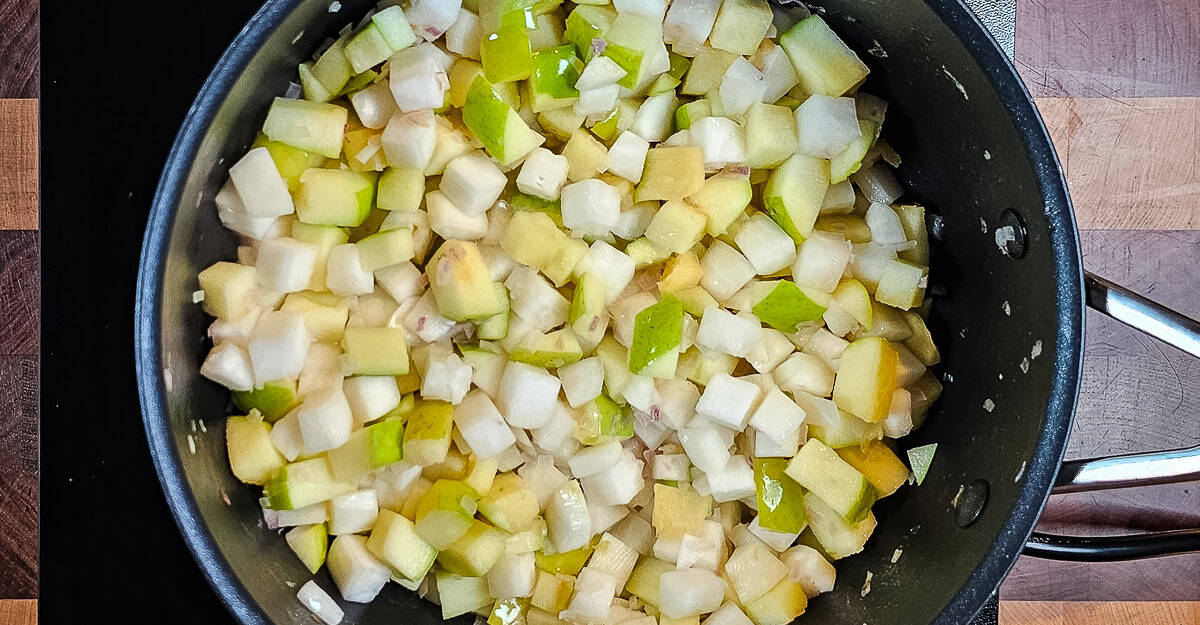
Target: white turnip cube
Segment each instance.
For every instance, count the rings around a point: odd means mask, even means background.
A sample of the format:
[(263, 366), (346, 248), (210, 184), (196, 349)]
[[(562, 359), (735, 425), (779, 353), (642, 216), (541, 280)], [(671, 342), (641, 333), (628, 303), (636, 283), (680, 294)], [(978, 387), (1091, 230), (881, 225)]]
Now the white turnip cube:
[(246, 349), (234, 342), (224, 342), (214, 346), (205, 359), (200, 369), (201, 375), (231, 390), (238, 391), (251, 391), (255, 386), (255, 378), (249, 355)]
[(792, 265), (796, 257), (797, 249), (794, 241), (777, 223), (764, 213), (757, 212), (744, 222), (734, 236), (734, 240), (738, 248), (754, 268), (758, 275), (773, 274)]
[[(223, 226), (232, 231), (255, 240), (261, 240), (273, 229), (278, 219), (277, 217), (253, 217), (249, 215), (230, 178), (223, 186), (214, 199), (217, 209), (218, 217)], [(253, 261), (242, 261), (239, 257), (239, 262), (250, 265)]]
[(627, 130), (620, 134), (608, 152), (608, 171), (636, 184), (641, 181), (645, 161), (649, 147), (649, 142), (634, 132)]
[(620, 442), (616, 441), (584, 447), (569, 458), (567, 463), (573, 477), (581, 478), (604, 471), (617, 464), (622, 455), (623, 448)]
[(533, 441), (538, 448), (565, 466), (566, 460), (580, 448), (580, 443), (574, 436), (576, 422), (569, 407), (560, 399), (556, 404), (549, 420), (542, 426), (531, 431)]
[(671, 428), (677, 430), (687, 426), (695, 414), (695, 408), (701, 394), (694, 383), (688, 380), (679, 378), (657, 380), (657, 386), (660, 398), (658, 405), (658, 417), (665, 424)]
[(527, 487), (534, 493), (539, 505), (539, 509), (544, 511), (554, 493), (569, 480), (555, 465), (554, 457), (547, 455), (539, 455), (538, 457), (522, 465), (517, 471), (518, 475), (525, 480)]
[(368, 603), (372, 601), (392, 577), (388, 566), (377, 559), (366, 549), (366, 536), (348, 534), (340, 536), (334, 539), (328, 553), (326, 564), (344, 600), (359, 603)]
[(574, 594), (567, 609), (559, 616), (568, 620), (583, 622), (606, 622), (609, 616), (613, 600), (618, 589), (616, 580), (612, 575), (585, 566), (580, 572), (575, 583)]
[(823, 292), (830, 293), (834, 290), (844, 274), (851, 255), (851, 246), (842, 234), (818, 231), (813, 231), (800, 246), (792, 270), (793, 278), (797, 284), (814, 288)]
[(902, 244), (907, 241), (907, 237), (896, 211), (887, 205), (874, 202), (869, 207), (865, 216), (866, 224), (870, 230), (873, 243), (881, 245)]
[(482, 36), (478, 15), (465, 9), (460, 9), (457, 17), (445, 33), (446, 46), (449, 51), (471, 59), (480, 59), (480, 52)]
[(426, 200), (431, 230), (445, 239), (449, 239), (471, 241), (480, 239), (486, 235), (488, 230), (488, 219), (486, 213), (470, 215), (462, 210), (440, 191), (433, 191), (426, 195)]
[(729, 448), (732, 444), (733, 432), (710, 423), (691, 425), (680, 430), (678, 434), (681, 443), (687, 455), (692, 463), (703, 471), (708, 472), (722, 471), (727, 464), (730, 457)]
[(453, 410), (453, 420), (463, 438), (478, 458), (483, 459), (492, 458), (514, 445), (516, 439), (489, 397), (480, 390), (474, 389), (467, 393), (462, 400)]
[(394, 167), (401, 167), (419, 170), (424, 170), (431, 160), (436, 144), (437, 134), (435, 117), (431, 110), (394, 115), (387, 123), (381, 137), (381, 142), (388, 164)]
[(599, 240), (592, 243), (588, 251), (575, 267), (574, 272), (575, 276), (582, 276), (589, 273), (604, 284), (606, 300), (608, 304), (614, 303), (632, 279), (636, 266), (635, 261), (623, 252), (604, 241)]
[(488, 572), (487, 577), (489, 592), (494, 597), (505, 598), (528, 597), (532, 595), (536, 574), (534, 553), (530, 552), (521, 554), (509, 554), (502, 556)]
[[(273, 446), (282, 456), (290, 462), (298, 458), (303, 450), (303, 439), (300, 429), (298, 415), (299, 411), (298, 407), (274, 423), (269, 436)], [(324, 509), (324, 503), (313, 505), (320, 505)]]
[(811, 598), (823, 593), (832, 591), (836, 581), (836, 570), (833, 564), (813, 548), (806, 545), (796, 545), (787, 550), (778, 557), (789, 569), (789, 578), (800, 585), (807, 596)]
[(596, 55), (587, 63), (575, 84), (575, 89), (582, 91), (597, 89), (614, 85), (628, 73), (624, 69), (609, 57), (600, 55)]
[(759, 516), (756, 516), (747, 527), (748, 531), (758, 538), (771, 549), (776, 552), (781, 552), (787, 549), (794, 543), (799, 536), (800, 532), (783, 532), (762, 527), (759, 521)]
[(704, 625), (753, 625), (753, 621), (748, 617), (736, 603), (727, 602), (712, 613), (709, 617), (704, 620)]
[(602, 391), (604, 376), (602, 361), (597, 357), (589, 357), (559, 368), (557, 372), (561, 380), (563, 390), (569, 404), (574, 408), (582, 406), (599, 396)]
[(629, 508), (625, 506), (610, 506), (594, 505), (589, 503), (588, 507), (592, 528), (593, 534), (600, 534), (611, 528), (630, 514)]
[(597, 505), (623, 505), (629, 503), (644, 486), (644, 480), (642, 476), (643, 462), (634, 458), (632, 451), (625, 450), (616, 464), (604, 471), (582, 478), (580, 482), (588, 502)]
[(726, 593), (726, 583), (713, 572), (704, 569), (690, 568), (664, 572), (660, 578), (660, 612), (673, 619), (679, 619), (715, 611), (722, 603)]
[(398, 110), (395, 100), (387, 83), (379, 82), (357, 91), (348, 96), (357, 116), (365, 127), (373, 129), (384, 128)]
[(720, 302), (728, 299), (749, 282), (756, 274), (754, 267), (741, 253), (722, 241), (713, 242), (701, 260), (701, 264), (704, 272), (699, 284), (711, 295)]
[(743, 57), (738, 56), (727, 70), (719, 86), (719, 95), (724, 114), (733, 116), (742, 115), (755, 103), (760, 102), (766, 89), (766, 84), (762, 72)]
[(432, 293), (426, 292), (412, 306), (402, 320), (403, 326), (428, 344), (447, 338), (454, 327), (455, 322), (444, 317), (438, 312)]
[(894, 391), (888, 414), (882, 425), (884, 435), (890, 438), (898, 438), (909, 435), (913, 427), (912, 412), (912, 398), (909, 390), (901, 388)]
[(763, 399), (751, 417), (749, 423), (758, 433), (768, 435), (777, 443), (782, 444), (788, 442), (804, 423), (805, 413), (792, 399), (776, 388), (766, 393)]
[(720, 169), (728, 165), (736, 165), (745, 163), (746, 157), (744, 129), (732, 120), (724, 117), (705, 117), (694, 122), (689, 129), (691, 144), (702, 149), (704, 168), (710, 171)]
[(716, 472), (706, 472), (709, 488), (715, 502), (726, 502), (754, 496), (755, 492), (754, 470), (745, 457), (740, 455), (735, 455), (730, 458), (723, 470)]
[(308, 286), (317, 262), (318, 251), (316, 246), (287, 237), (268, 239), (260, 244), (257, 257), (256, 274), (259, 284), (273, 291), (288, 293), (305, 290)]
[(614, 109), (621, 90), (617, 84), (607, 86), (579, 92), (579, 96), (574, 106), (574, 114), (585, 117), (601, 117)]
[(355, 424), (360, 426), (383, 416), (398, 405), (401, 398), (395, 378), (391, 376), (357, 376), (344, 379), (342, 388), (355, 420)]
[(374, 275), (363, 267), (357, 245), (348, 243), (335, 246), (330, 250), (327, 261), (326, 284), (330, 291), (337, 295), (346, 296), (372, 293), (374, 289)]
[(659, 209), (659, 203), (655, 201), (636, 203), (633, 207), (622, 211), (616, 225), (612, 230), (613, 234), (628, 242), (643, 236)]
[(763, 334), (761, 324), (752, 315), (744, 314), (735, 315), (721, 308), (709, 307), (704, 311), (696, 337), (696, 344), (705, 350), (725, 353), (741, 359), (751, 352), (761, 341)]
[(481, 151), (475, 151), (451, 160), (447, 165), (438, 189), (461, 211), (470, 216), (480, 215), (496, 202), (508, 181), (505, 175), (491, 159)]
[(441, 107), (444, 103), (445, 93), (449, 86), (447, 74), (437, 61), (427, 55), (406, 64), (398, 64), (393, 56), (389, 80), (390, 88), (399, 110), (403, 112), (428, 111)]
[(369, 530), (373, 527), (378, 516), (379, 508), (376, 492), (370, 488), (335, 497), (329, 501), (330, 518), (329, 523), (329, 533), (333, 535), (352, 534), (360, 533)]
[(566, 184), (569, 165), (567, 157), (555, 154), (546, 148), (536, 147), (526, 158), (517, 177), (516, 182), (519, 191), (551, 202), (559, 198), (562, 188)]
[(683, 454), (659, 454), (654, 457), (652, 477), (656, 480), (667, 480), (686, 481), (690, 479), (689, 469), (690, 465), (687, 455)]
[(265, 309), (258, 307), (253, 307), (236, 319), (228, 320), (217, 319), (209, 327), (207, 333), (215, 345), (225, 342), (233, 342), (244, 346)]
[(315, 391), (306, 396), (297, 413), (301, 433), (303, 440), (303, 452), (307, 457), (340, 447), (348, 441), (354, 424), (354, 419), (348, 401), (342, 391), (336, 388), (327, 388)]
[(761, 101), (765, 103), (774, 103), (794, 87), (800, 81), (794, 67), (781, 46), (774, 46), (765, 52), (758, 56), (758, 66), (764, 77), (764, 90)]
[(855, 139), (861, 135), (854, 98), (844, 97), (835, 97), (819, 94), (813, 94), (795, 110), (799, 153), (822, 158), (831, 158), (839, 154)]
[(609, 234), (619, 219), (621, 200), (619, 191), (614, 187), (598, 179), (589, 179), (563, 186), (561, 193), (561, 211), (563, 223), (576, 237), (602, 237)]
[(745, 429), (749, 416), (759, 399), (761, 392), (759, 387), (751, 382), (733, 377), (720, 371), (710, 379), (697, 404), (697, 413), (720, 425), (739, 432)]
[(268, 150), (264, 146), (249, 151), (229, 169), (229, 177), (248, 216), (258, 218), (273, 218), (294, 213), (295, 207), (285, 182), (281, 176)]
[(613, 5), (618, 13), (626, 13), (650, 19), (657, 22), (661, 22), (667, 9), (667, 0), (613, 0)]
[(314, 580), (308, 580), (300, 589), (297, 594), (297, 600), (327, 625), (339, 625), (344, 617), (344, 612), (333, 598), (328, 595)]
[(789, 339), (782, 332), (769, 328), (764, 328), (761, 341), (744, 357), (758, 373), (765, 374), (770, 373), (793, 353), (794, 347)]
[(820, 328), (813, 333), (802, 348), (802, 352), (818, 356), (834, 371), (838, 370), (841, 356), (850, 343), (844, 339), (836, 336), (824, 328)]
[(543, 369), (524, 363), (509, 361), (501, 380), (498, 401), (499, 406), (510, 426), (525, 428), (538, 428), (546, 424), (552, 416), (560, 388), (560, 380)]
[(414, 33), (431, 42), (437, 39), (453, 25), (459, 13), (462, 4), (461, 0), (413, 0), (405, 13)]
[(655, 379), (646, 375), (632, 375), (627, 383), (621, 390), (621, 394), (631, 406), (644, 413), (649, 413), (660, 401), (655, 384)]
[(800, 444), (806, 435), (807, 425), (794, 432), (792, 436), (782, 443), (778, 443), (769, 436), (752, 431), (754, 435), (754, 454), (755, 458), (776, 457), (790, 458), (795, 456), (799, 449)]
[(803, 392), (822, 397), (831, 395), (835, 378), (834, 371), (818, 356), (802, 352), (797, 352), (788, 357), (785, 361), (775, 368), (773, 375), (779, 387), (789, 392)]
[(703, 46), (711, 31), (716, 19), (721, 0), (675, 0), (670, 6), (663, 22), (663, 38), (666, 43), (672, 44), (672, 48), (676, 53), (686, 56), (695, 56)]
[(546, 279), (530, 268), (523, 266), (516, 266), (505, 281), (505, 286), (508, 287), (512, 310), (536, 332), (545, 332), (566, 322), (569, 303)]
[(455, 404), (460, 403), (470, 387), (472, 378), (472, 367), (467, 364), (456, 354), (452, 352), (429, 360), (422, 381), (421, 393), (423, 398), (440, 400)]
[(422, 272), (413, 263), (406, 261), (376, 270), (374, 274), (375, 282), (390, 296), (397, 302), (404, 302), (413, 297), (420, 295), (422, 290)]
[(257, 386), (266, 382), (299, 375), (303, 368), (305, 358), (312, 339), (304, 323), (304, 318), (300, 313), (288, 311), (271, 311), (263, 314), (250, 337), (247, 347)]
[(676, 110), (678, 102), (674, 91), (666, 91), (646, 98), (638, 109), (629, 130), (649, 142), (659, 142), (664, 140), (670, 135), (673, 128), (674, 111)]

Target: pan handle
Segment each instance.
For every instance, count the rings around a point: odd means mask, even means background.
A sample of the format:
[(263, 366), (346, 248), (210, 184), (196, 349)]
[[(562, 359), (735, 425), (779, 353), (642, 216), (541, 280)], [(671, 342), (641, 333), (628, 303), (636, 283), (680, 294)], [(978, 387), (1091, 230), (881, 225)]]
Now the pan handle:
[[(1055, 483), (1053, 494), (1102, 490), (1200, 480), (1200, 445), (1190, 448), (1064, 462)], [(1084, 537), (1033, 533), (1024, 550), (1025, 555), (1056, 560), (1097, 562), (1118, 561), (1200, 552), (1200, 528), (1116, 536)], [(1200, 358), (1200, 322), (1190, 318), (1095, 275), (1085, 273), (1086, 300), (1089, 306), (1114, 319)]]

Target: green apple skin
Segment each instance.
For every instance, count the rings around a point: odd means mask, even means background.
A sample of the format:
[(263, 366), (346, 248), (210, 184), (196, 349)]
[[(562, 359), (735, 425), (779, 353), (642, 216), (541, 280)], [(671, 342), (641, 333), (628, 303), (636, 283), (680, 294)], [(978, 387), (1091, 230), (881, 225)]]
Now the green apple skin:
[(640, 373), (653, 361), (671, 352), (677, 352), (682, 339), (683, 315), (683, 304), (676, 298), (669, 295), (664, 297), (657, 303), (639, 312), (635, 319), (635, 327), (629, 354), (629, 370), (634, 373)]
[(296, 378), (286, 378), (264, 383), (263, 387), (248, 391), (236, 391), (231, 395), (235, 405), (243, 413), (248, 413), (252, 410), (258, 410), (265, 421), (273, 423), (284, 416), (290, 410), (299, 404)]
[(575, 47), (570, 44), (534, 53), (532, 60), (532, 70), (530, 84), (533, 96), (532, 110), (536, 113), (571, 106), (580, 94), (574, 86), (582, 70), (582, 63), (575, 53)]
[(483, 37), (480, 52), (485, 77), (489, 82), (496, 84), (520, 80), (530, 77), (532, 70), (532, 52), (528, 32), (523, 25), (501, 27), (498, 31)]
[(826, 307), (813, 300), (799, 287), (794, 282), (787, 280), (780, 280), (766, 296), (752, 307), (752, 312), (762, 321), (777, 330), (787, 333), (794, 333), (799, 323), (818, 320), (824, 314)]
[(603, 38), (616, 16), (615, 10), (608, 6), (591, 6), (583, 5), (575, 8), (567, 18), (565, 24), (565, 40), (576, 47), (579, 55), (585, 62), (590, 60), (593, 56), (592, 39)]
[(807, 525), (803, 488), (784, 473), (789, 460), (785, 458), (757, 458), (754, 463), (759, 522), (764, 528), (787, 533), (798, 533), (804, 530)]
[(771, 173), (763, 193), (763, 200), (769, 214), (798, 244), (803, 242), (813, 228), (830, 181), (829, 172), (829, 162), (824, 159), (796, 153)]

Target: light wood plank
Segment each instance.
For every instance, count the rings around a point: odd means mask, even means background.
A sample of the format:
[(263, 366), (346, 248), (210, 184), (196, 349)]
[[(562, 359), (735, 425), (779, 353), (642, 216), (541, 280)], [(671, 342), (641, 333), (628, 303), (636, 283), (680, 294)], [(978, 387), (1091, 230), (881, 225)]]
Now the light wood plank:
[(38, 121), (38, 100), (26, 99), (0, 99), (0, 230), (32, 230), (38, 228), (38, 141), (37, 137)]
[(1080, 227), (1086, 229), (1182, 230), (1200, 227), (1200, 98), (1138, 98), (1121, 100), (1101, 98), (1039, 98), (1037, 103), (1047, 124), (1066, 172)]
[(1000, 601), (1000, 625), (1098, 625), (1102, 624), (1139, 625), (1197, 625), (1200, 621), (1200, 603), (1190, 602), (1036, 602)]
[(36, 625), (38, 621), (37, 614), (37, 600), (0, 600), (0, 625)]

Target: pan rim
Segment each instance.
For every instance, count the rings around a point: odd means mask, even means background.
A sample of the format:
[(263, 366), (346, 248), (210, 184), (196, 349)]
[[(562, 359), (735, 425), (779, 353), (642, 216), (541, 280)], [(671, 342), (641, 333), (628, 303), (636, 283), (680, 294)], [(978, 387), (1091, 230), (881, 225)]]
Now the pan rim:
[[(1043, 509), (1062, 460), (1075, 411), (1082, 374), (1084, 315), (1084, 281), (1079, 239), (1064, 174), (1043, 121), (1014, 66), (979, 20), (960, 0), (924, 0), (970, 52), (990, 82), (1027, 151), (1044, 198), (1057, 280), (1058, 331), (1055, 340), (1055, 370), (1044, 426), (1005, 531), (996, 537), (971, 576), (932, 622), (943, 625), (968, 622), (994, 594), (1016, 560)], [(141, 250), (135, 304), (135, 362), (141, 414), (155, 468), (173, 518), (201, 571), (227, 609), (242, 623), (271, 623), (271, 619), (241, 582), (203, 521), (196, 499), (183, 472), (181, 454), (171, 435), (161, 352), (162, 294), (166, 256), (175, 212), (201, 144), (227, 94), (250, 61), (291, 12), (305, 0), (268, 0), (236, 35), (199, 90), (172, 145), (152, 203)]]

